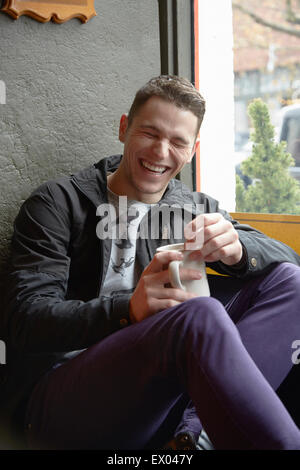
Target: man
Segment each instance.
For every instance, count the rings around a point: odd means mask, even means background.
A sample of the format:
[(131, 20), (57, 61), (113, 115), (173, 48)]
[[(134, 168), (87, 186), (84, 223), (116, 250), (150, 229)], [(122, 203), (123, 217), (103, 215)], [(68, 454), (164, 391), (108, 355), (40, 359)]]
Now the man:
[[(12, 248), (12, 267), (7, 286), (6, 331), (11, 354), (10, 367), (2, 403), (7, 404), (16, 425), (24, 425), (28, 448), (65, 449), (126, 449), (161, 448), (175, 436), (175, 445), (189, 446), (188, 440), (196, 441), (203, 427), (216, 449), (300, 449), (300, 432), (275, 392), (292, 367), (291, 344), (297, 337), (300, 325), (298, 312), (300, 271), (298, 255), (288, 247), (232, 220), (226, 212), (220, 210), (216, 201), (206, 195), (193, 193), (173, 177), (190, 161), (199, 143), (198, 134), (204, 113), (204, 99), (187, 80), (176, 77), (162, 76), (151, 80), (137, 93), (128, 116), (121, 116), (119, 138), (124, 144), (123, 156), (109, 157), (73, 176), (44, 184), (24, 203), (16, 220)], [(178, 241), (174, 234), (185, 212), (193, 218), (184, 228), (180, 241), (197, 242), (197, 226), (204, 228), (204, 244), (196, 247), (193, 256), (202, 258), (217, 271), (244, 280), (244, 286), (225, 307), (213, 297), (200, 297), (182, 290), (169, 287), (168, 262), (181, 257), (177, 252), (156, 252), (157, 247)], [(167, 227), (167, 236), (157, 214), (162, 207), (179, 208)], [(107, 236), (107, 220), (123, 228), (116, 237)], [(182, 279), (197, 279), (200, 275), (194, 270), (182, 270)], [(108, 208), (113, 207), (117, 217), (105, 220)], [(126, 196), (129, 207), (124, 212), (119, 201)], [(152, 227), (158, 228), (159, 237), (150, 237)], [(145, 237), (139, 236), (146, 225)], [(199, 205), (205, 209), (199, 215)]]

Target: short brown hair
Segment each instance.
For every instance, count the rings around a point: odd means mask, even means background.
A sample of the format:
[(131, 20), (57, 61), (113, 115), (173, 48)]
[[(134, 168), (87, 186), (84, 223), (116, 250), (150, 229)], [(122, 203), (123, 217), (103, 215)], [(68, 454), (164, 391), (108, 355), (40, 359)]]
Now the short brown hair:
[(128, 114), (128, 126), (130, 126), (135, 116), (148, 99), (154, 96), (157, 96), (169, 102), (173, 103), (178, 107), (192, 112), (198, 119), (198, 123), (196, 135), (198, 134), (203, 118), (205, 111), (205, 101), (197, 89), (192, 84), (189, 80), (181, 77), (169, 75), (162, 75), (151, 79), (141, 88), (137, 92)]

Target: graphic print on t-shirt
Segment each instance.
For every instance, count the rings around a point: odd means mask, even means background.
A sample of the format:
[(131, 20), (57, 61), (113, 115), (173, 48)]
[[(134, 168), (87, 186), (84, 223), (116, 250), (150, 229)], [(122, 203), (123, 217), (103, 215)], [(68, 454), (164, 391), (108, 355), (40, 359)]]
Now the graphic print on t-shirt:
[[(130, 230), (129, 229), (131, 221), (132, 223), (135, 219), (139, 218), (139, 211), (136, 211), (135, 215), (130, 215), (128, 214), (126, 218), (126, 234), (124, 234), (126, 238), (121, 238), (121, 240), (116, 241), (115, 244), (120, 250), (124, 250), (133, 247), (133, 244), (129, 237), (129, 234)], [(120, 217), (117, 217), (116, 224), (118, 227), (120, 223)]]
[(125, 270), (130, 266), (131, 266), (134, 261), (134, 257), (132, 257), (127, 260), (126, 260), (123, 258), (121, 258), (121, 262), (119, 265), (115, 264), (112, 260), (112, 268), (114, 271), (122, 276), (125, 276)]
[(108, 202), (114, 206), (116, 215), (115, 222), (117, 238), (113, 238), (111, 246), (110, 260), (104, 282), (101, 289), (101, 295), (107, 296), (111, 296), (115, 293), (120, 295), (123, 292), (132, 292), (135, 287), (142, 272), (142, 269), (137, 260), (136, 255), (136, 244), (138, 236), (138, 232), (141, 221), (150, 208), (151, 205), (131, 200), (127, 202), (125, 206), (119, 203), (119, 197), (108, 189)]
[[(124, 239), (121, 235), (121, 240), (114, 241), (114, 243), (118, 248), (120, 250), (119, 255), (120, 257), (120, 254), (124, 255), (120, 258), (120, 262), (118, 263), (111, 259), (111, 266), (114, 272), (119, 274), (124, 277), (125, 275), (126, 268), (129, 268), (134, 262), (135, 258), (132, 254), (132, 250), (129, 250), (135, 246), (130, 239), (130, 224), (135, 220), (139, 218), (139, 212), (137, 209), (135, 215), (131, 215), (127, 214), (126, 219), (126, 234), (120, 234), (125, 236)], [(118, 227), (120, 224), (120, 217), (118, 217), (116, 222)], [(133, 232), (136, 233), (136, 230)]]

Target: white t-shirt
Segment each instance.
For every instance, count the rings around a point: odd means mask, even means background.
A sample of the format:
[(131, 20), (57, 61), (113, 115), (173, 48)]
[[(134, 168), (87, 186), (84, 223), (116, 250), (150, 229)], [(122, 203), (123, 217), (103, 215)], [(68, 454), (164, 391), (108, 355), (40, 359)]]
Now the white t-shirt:
[[(114, 193), (108, 188), (108, 202), (113, 205), (115, 209), (117, 218), (116, 223), (117, 228), (116, 232), (119, 237), (112, 239), (112, 243), (110, 260), (103, 286), (101, 290), (101, 295), (108, 296), (115, 292), (121, 293), (123, 291), (134, 290), (142, 271), (136, 259), (136, 242), (138, 229), (142, 219), (152, 206), (138, 201), (127, 199), (127, 210), (120, 211), (119, 202), (119, 196)], [(123, 230), (123, 233), (118, 233)]]

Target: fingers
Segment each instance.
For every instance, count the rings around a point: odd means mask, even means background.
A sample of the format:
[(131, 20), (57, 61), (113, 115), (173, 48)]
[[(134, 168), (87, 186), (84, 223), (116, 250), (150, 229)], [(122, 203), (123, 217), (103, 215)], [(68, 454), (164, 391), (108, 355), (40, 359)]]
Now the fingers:
[(181, 289), (170, 288), (164, 287), (153, 287), (153, 284), (150, 289), (146, 289), (147, 294), (145, 298), (145, 301), (148, 314), (152, 315), (153, 314), (168, 308), (170, 308), (197, 296), (196, 294), (185, 291)]
[[(184, 292), (186, 291), (179, 290), (180, 293), (181, 291), (181, 295), (179, 299), (175, 299), (174, 297), (165, 298), (161, 299), (161, 298), (157, 299), (157, 298), (153, 299), (153, 300), (150, 307), (148, 311), (150, 315), (175, 306), (189, 299), (197, 297), (197, 295), (192, 293)], [(175, 291), (175, 288), (171, 290)]]
[(218, 236), (224, 233), (228, 233), (229, 232), (233, 234), (236, 233), (235, 229), (234, 229), (232, 224), (227, 220), (221, 216), (221, 218), (213, 224), (210, 224), (205, 227), (204, 236), (205, 238), (205, 242)]
[(232, 224), (227, 220), (219, 213), (212, 213), (210, 214), (202, 214), (198, 216), (189, 223), (185, 228), (184, 234), (186, 239), (189, 240), (195, 239), (195, 235), (196, 236), (203, 232), (203, 241), (205, 242), (212, 237), (217, 235), (223, 231), (233, 228)]
[(200, 214), (185, 227), (184, 234), (186, 240), (185, 245), (185, 250), (192, 250), (201, 249), (203, 245), (204, 241), (204, 214)]
[(162, 289), (154, 288), (151, 292), (151, 293), (155, 299), (160, 300), (174, 300), (179, 303), (183, 302), (191, 298), (197, 297), (196, 296), (196, 294), (185, 291), (181, 289), (176, 289), (171, 287), (169, 288), (166, 287)]
[(219, 213), (211, 213), (209, 214), (201, 214), (194, 218), (190, 223), (186, 225), (184, 232), (185, 238), (189, 240), (193, 239), (198, 232), (201, 232), (202, 229), (208, 226), (215, 224), (223, 219), (224, 220), (225, 220), (223, 216)]
[[(130, 312), (130, 316), (132, 323), (141, 321), (145, 318), (158, 312), (176, 305), (192, 298), (196, 297), (196, 295), (180, 289), (169, 288), (165, 287), (165, 284), (169, 283), (169, 277), (168, 270), (163, 270), (163, 271), (146, 275), (142, 275), (134, 292), (131, 298), (129, 306)], [(199, 272), (195, 270), (183, 269), (181, 271), (181, 276), (182, 280), (191, 279), (199, 279)]]
[[(234, 228), (230, 221), (226, 220), (220, 213), (213, 213), (211, 214), (203, 214), (201, 219), (198, 217), (192, 221), (194, 231), (202, 222), (204, 225), (203, 236), (204, 238), (202, 247), (196, 245), (194, 252), (190, 254), (190, 260), (201, 258), (208, 262), (212, 262), (221, 260), (226, 264), (230, 265), (238, 263), (242, 255), (242, 247), (239, 241), (238, 233)], [(186, 233), (190, 233), (188, 229)]]
[(233, 227), (230, 222), (225, 219), (220, 213), (213, 213), (209, 214), (201, 214), (191, 221), (185, 228), (184, 232), (186, 240), (185, 249), (190, 250), (198, 250), (202, 248), (206, 241), (220, 234), (226, 230), (228, 230)]
[[(145, 287), (150, 286), (161, 287), (164, 291), (165, 289), (164, 285), (170, 283), (169, 273), (168, 269), (164, 269), (164, 270), (144, 276), (143, 281), (145, 283)], [(202, 276), (200, 271), (195, 269), (180, 268), (180, 278), (182, 281), (193, 280), (199, 280)]]
[(143, 272), (148, 274), (153, 273), (157, 273), (163, 270), (165, 266), (169, 264), (171, 262), (169, 261), (177, 260), (181, 261), (183, 258), (183, 254), (179, 251), (177, 251), (173, 250), (175, 251), (163, 251), (155, 254), (155, 255), (150, 263)]
[[(201, 252), (201, 257), (203, 257), (206, 262), (224, 261), (224, 263), (228, 265), (232, 264), (236, 264), (239, 260), (239, 258), (235, 254), (239, 251), (238, 247), (231, 243), (225, 246), (224, 246), (218, 250), (213, 251), (206, 255), (202, 255), (202, 253)], [(232, 257), (232, 261), (230, 261), (231, 259)]]
[(207, 261), (215, 261), (219, 259), (225, 258), (232, 255), (235, 249), (235, 243), (238, 242), (238, 236), (237, 232), (233, 228), (233, 231), (229, 231), (224, 233), (219, 234), (217, 231), (217, 235), (211, 237), (204, 245), (201, 251), (195, 252), (190, 254), (190, 259), (198, 259), (199, 255)]

